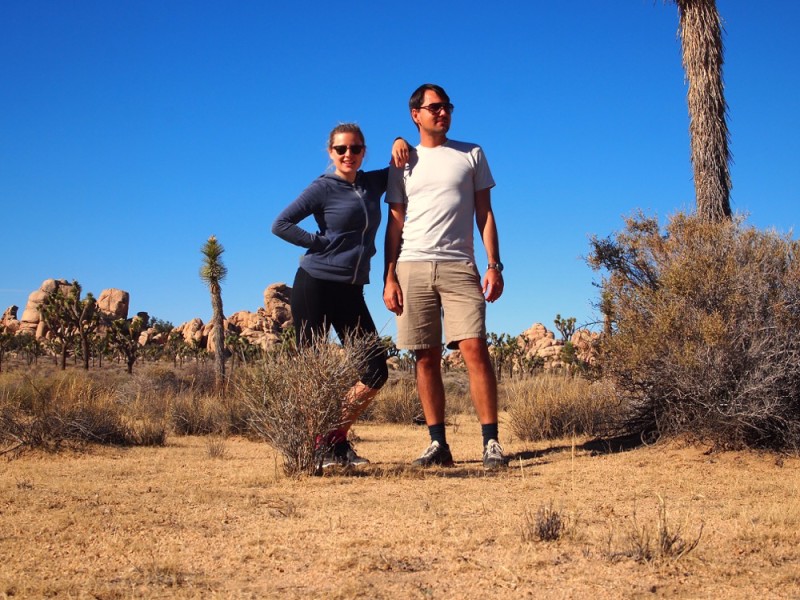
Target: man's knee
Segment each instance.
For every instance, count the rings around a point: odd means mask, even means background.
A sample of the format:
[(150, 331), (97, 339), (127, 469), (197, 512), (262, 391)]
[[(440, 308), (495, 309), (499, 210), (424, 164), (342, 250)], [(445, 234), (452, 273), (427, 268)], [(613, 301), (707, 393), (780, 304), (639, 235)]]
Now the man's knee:
[(468, 367), (473, 366), (480, 367), (491, 363), (488, 351), (488, 347), (485, 341), (480, 338), (473, 338), (459, 341), (458, 348), (467, 366)]
[(415, 351), (417, 367), (428, 370), (440, 368), (441, 360), (441, 348), (437, 347), (437, 348), (420, 349)]

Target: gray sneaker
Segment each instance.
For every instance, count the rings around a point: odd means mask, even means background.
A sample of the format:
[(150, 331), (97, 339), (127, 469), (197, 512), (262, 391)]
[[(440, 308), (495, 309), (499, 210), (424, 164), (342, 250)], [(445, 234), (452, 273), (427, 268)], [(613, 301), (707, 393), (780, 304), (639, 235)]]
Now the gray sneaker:
[(437, 465), (442, 466), (453, 466), (453, 459), (449, 447), (440, 445), (438, 441), (433, 441), (421, 456), (412, 462), (412, 466), (419, 467), (425, 467)]
[(506, 466), (506, 460), (503, 454), (503, 450), (499, 443), (496, 440), (492, 439), (487, 444), (484, 450), (483, 457), (483, 466), (487, 469), (497, 469)]

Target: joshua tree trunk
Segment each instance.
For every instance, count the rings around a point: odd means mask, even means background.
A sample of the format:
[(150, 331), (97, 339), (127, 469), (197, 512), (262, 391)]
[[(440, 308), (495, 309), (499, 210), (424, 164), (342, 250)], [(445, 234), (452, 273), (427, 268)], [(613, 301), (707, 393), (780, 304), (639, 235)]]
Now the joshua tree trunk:
[(215, 378), (218, 389), (221, 389), (225, 378), (225, 356), (224, 333), (224, 317), (221, 290), (221, 286), (217, 283), (209, 286), (211, 295), (212, 313), (212, 322), (213, 326), (210, 333), (211, 339), (211, 345), (214, 349)]
[(731, 217), (730, 196), (731, 182), (729, 172), (729, 135), (726, 119), (727, 106), (724, 97), (724, 88), (722, 76), (723, 52), (721, 20), (714, 0), (674, 0), (679, 9), (683, 62), (688, 83), (688, 107), (690, 118), (691, 158), (693, 166), (696, 195), (697, 214), (703, 219), (709, 221), (720, 221)]
[(217, 242), (216, 236), (211, 235), (201, 250), (204, 257), (200, 273), (201, 278), (208, 286), (211, 294), (212, 314), (212, 326), (210, 344), (214, 350), (215, 374), (215, 381), (218, 392), (223, 392), (225, 381), (224, 315), (220, 283), (228, 272), (221, 260), (221, 255), (224, 251), (223, 246)]

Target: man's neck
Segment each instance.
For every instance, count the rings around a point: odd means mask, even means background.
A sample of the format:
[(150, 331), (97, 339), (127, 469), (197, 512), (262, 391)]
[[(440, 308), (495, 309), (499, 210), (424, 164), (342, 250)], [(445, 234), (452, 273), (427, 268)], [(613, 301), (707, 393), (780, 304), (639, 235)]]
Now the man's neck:
[(420, 134), (420, 145), (424, 147), (437, 147), (442, 145), (447, 142), (447, 138), (445, 134), (437, 135), (432, 135), (421, 131)]

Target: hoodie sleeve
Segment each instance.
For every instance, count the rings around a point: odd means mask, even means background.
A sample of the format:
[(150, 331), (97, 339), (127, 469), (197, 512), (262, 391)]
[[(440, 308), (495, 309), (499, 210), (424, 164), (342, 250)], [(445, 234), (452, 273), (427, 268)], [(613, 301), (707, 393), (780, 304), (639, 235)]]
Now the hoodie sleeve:
[(317, 251), (326, 248), (328, 241), (320, 232), (313, 234), (298, 226), (297, 223), (312, 215), (322, 215), (326, 193), (326, 188), (320, 179), (313, 182), (290, 204), (277, 216), (271, 227), (271, 232), (286, 241), (298, 246)]

